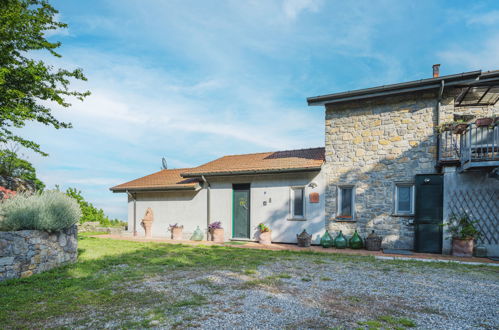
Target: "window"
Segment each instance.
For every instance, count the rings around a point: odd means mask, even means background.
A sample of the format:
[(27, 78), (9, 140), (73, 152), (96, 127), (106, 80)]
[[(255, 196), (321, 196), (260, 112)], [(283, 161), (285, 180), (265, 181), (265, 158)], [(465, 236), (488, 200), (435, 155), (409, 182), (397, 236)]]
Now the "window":
[(410, 215), (414, 214), (414, 185), (409, 183), (397, 183), (395, 186), (395, 214), (400, 215)]
[(354, 202), (354, 186), (347, 186), (345, 187), (339, 187), (338, 196), (338, 218), (353, 219), (355, 211), (354, 208), (355, 203)]
[(304, 187), (295, 187), (297, 188), (292, 188), (291, 193), (291, 215), (293, 219), (300, 218), (304, 218), (305, 213), (304, 196)]

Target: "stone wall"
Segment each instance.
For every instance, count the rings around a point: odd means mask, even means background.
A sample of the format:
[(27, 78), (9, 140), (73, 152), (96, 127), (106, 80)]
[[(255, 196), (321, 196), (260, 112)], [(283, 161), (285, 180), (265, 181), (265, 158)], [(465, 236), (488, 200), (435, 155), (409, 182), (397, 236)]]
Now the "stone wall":
[[(437, 94), (433, 92), (417, 93), (326, 106), (325, 131), (326, 161), (324, 168), (327, 183), (326, 194), (326, 220), (329, 230), (335, 232), (341, 230), (350, 236), (356, 228), (363, 237), (373, 229), (383, 237), (383, 247), (411, 249), (414, 247), (414, 235), (413, 216), (394, 216), (394, 196), (396, 183), (412, 183), (416, 174), (429, 174), (437, 172), (437, 138), (435, 128), (438, 122), (445, 123), (454, 121), (454, 114), (471, 114), (478, 118), (499, 114), (499, 107), (454, 107), (454, 99), (460, 93), (459, 89), (449, 89), (444, 94), (437, 117)], [(351, 185), (355, 187), (355, 216), (352, 222), (336, 219), (338, 188), (343, 185)]]
[[(335, 232), (341, 230), (348, 235), (352, 234), (354, 229), (358, 230), (361, 236), (365, 236), (373, 229), (383, 237), (383, 247), (412, 249), (414, 242), (413, 216), (394, 216), (394, 196), (396, 183), (413, 183), (415, 174), (435, 173), (436, 157), (436, 139), (434, 135), (434, 127), (436, 123), (436, 95), (432, 93), (416, 94), (359, 102), (328, 106), (326, 110), (326, 163), (324, 169), (327, 175), (326, 208), (326, 216), (329, 230)], [(355, 187), (355, 216), (352, 220), (347, 221), (336, 219), (338, 186), (351, 185)]]
[(77, 256), (77, 226), (73, 226), (63, 231), (50, 233), (49, 232), (34, 230), (27, 230), (7, 232), (0, 232), (0, 281), (12, 278), (27, 277), (40, 272), (46, 271), (64, 264), (76, 262)]

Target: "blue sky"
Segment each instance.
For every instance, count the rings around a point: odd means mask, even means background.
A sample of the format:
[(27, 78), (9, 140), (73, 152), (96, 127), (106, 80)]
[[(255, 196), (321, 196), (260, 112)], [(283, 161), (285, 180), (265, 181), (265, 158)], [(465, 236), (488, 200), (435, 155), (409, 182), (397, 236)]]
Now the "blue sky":
[(82, 67), (89, 82), (77, 82), (74, 87), (91, 90), (92, 95), (83, 102), (75, 101), (70, 109), (53, 108), (57, 118), (74, 123), (74, 129), (58, 130), (33, 123), (22, 129), (22, 135), (36, 140), (50, 156), (45, 158), (28, 153), (29, 159), (36, 167), (42, 180), (51, 188), (58, 183), (62, 188), (77, 187), (92, 202), (113, 217), (126, 219), (126, 197), (122, 194), (112, 194), (108, 187), (160, 170), (162, 156), (167, 159), (170, 168), (195, 166), (223, 155), (320, 146), (324, 145), (323, 109), (306, 105), (305, 97), (430, 77), (432, 63), (442, 63), (441, 74), (449, 74), (478, 69), (486, 70), (499, 69), (499, 1), (367, 1), (297, 0), (199, 1), (60, 0), (51, 2), (60, 11), (59, 20), (69, 24), (69, 29), (52, 33), (50, 39), (62, 41), (62, 59), (55, 59), (43, 54), (37, 54), (54, 65), (69, 68)]

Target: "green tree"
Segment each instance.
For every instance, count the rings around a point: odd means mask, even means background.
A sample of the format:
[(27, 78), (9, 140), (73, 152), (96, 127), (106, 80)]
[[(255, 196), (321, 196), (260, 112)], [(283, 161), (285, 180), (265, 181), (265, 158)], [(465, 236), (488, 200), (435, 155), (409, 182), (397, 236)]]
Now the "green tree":
[(50, 102), (54, 102), (63, 107), (68, 107), (72, 105), (65, 99), (69, 97), (82, 100), (91, 93), (87, 91), (83, 92), (69, 90), (71, 80), (87, 80), (80, 69), (71, 70), (56, 69), (40, 60), (35, 60), (28, 57), (33, 51), (47, 51), (55, 57), (62, 57), (55, 51), (62, 43), (48, 41), (46, 35), (47, 31), (67, 28), (66, 24), (56, 21), (54, 16), (59, 12), (44, 0), (0, 0), (0, 142), (14, 141), (43, 155), (48, 155), (40, 149), (40, 145), (34, 142), (15, 134), (11, 128), (20, 128), (30, 121), (34, 121), (57, 128), (70, 128), (71, 124), (57, 120), (51, 113)]
[(15, 149), (10, 150), (6, 148), (4, 149), (0, 149), (0, 175), (4, 176), (20, 178), (22, 179), (31, 181), (35, 186), (36, 190), (40, 191), (44, 189), (45, 187), (44, 183), (37, 178), (35, 169), (30, 162), (24, 159), (18, 157), (17, 153)]
[(99, 222), (103, 226), (123, 226), (127, 224), (117, 219), (112, 220), (108, 217), (107, 217), (102, 209), (98, 209), (84, 199), (81, 192), (75, 188), (68, 188), (66, 191), (66, 195), (70, 196), (76, 200), (80, 206), (82, 212), (82, 216), (79, 223), (90, 222)]

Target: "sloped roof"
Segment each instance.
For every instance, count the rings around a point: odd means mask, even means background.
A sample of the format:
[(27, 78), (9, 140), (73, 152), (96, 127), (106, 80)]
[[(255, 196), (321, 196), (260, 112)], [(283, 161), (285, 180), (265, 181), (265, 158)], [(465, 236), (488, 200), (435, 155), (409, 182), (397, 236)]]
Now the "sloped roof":
[(325, 148), (316, 148), (292, 150), (236, 155), (225, 156), (212, 161), (195, 168), (190, 169), (181, 174), (184, 177), (198, 177), (202, 175), (230, 175), (245, 174), (266, 173), (291, 172), (315, 170), (319, 170), (324, 162), (325, 158)]
[(196, 190), (199, 186), (199, 180), (191, 178), (189, 179), (183, 178), (180, 174), (189, 170), (188, 168), (182, 168), (180, 169), (167, 169), (127, 182), (110, 188), (111, 191), (116, 192), (123, 192), (127, 190), (135, 191), (136, 190)]
[(483, 72), (480, 70), (465, 72), (458, 74), (449, 75), (400, 83), (380, 86), (368, 88), (317, 96), (307, 98), (308, 106), (319, 106), (329, 104), (374, 98), (426, 90), (436, 90), (442, 87), (442, 82), (445, 81), (445, 88), (452, 86), (460, 87), (487, 86), (497, 86), (497, 81), (499, 78), (499, 70)]
[(201, 175), (210, 176), (235, 175), (265, 173), (283, 173), (305, 171), (315, 171), (320, 169), (325, 159), (325, 147), (316, 148), (270, 152), (225, 156), (197, 167), (193, 168), (188, 168), (163, 170), (113, 187), (109, 189), (114, 192), (159, 190), (197, 190), (200, 186), (199, 184)]

